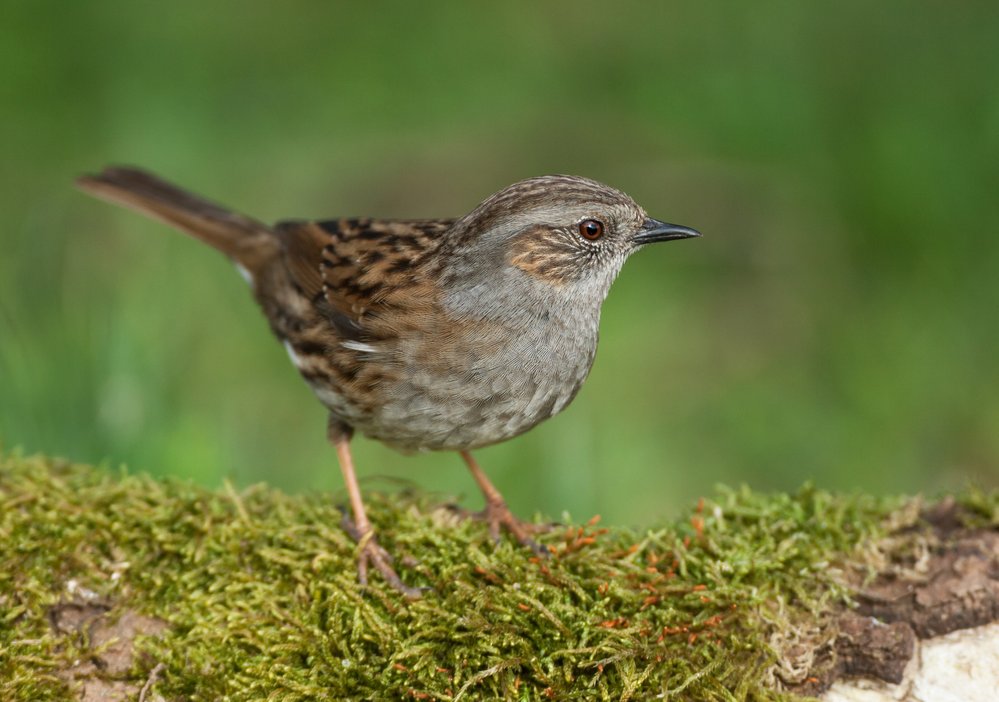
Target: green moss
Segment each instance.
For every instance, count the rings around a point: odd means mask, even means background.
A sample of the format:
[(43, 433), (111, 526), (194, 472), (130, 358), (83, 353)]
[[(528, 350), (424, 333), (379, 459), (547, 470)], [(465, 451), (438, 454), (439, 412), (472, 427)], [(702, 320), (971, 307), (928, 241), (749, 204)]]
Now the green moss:
[[(400, 570), (407, 582), (431, 588), (422, 600), (407, 603), (378, 579), (365, 591), (356, 583), (352, 542), (339, 526), (340, 514), (331, 495), (289, 496), (263, 486), (217, 492), (46, 459), (0, 457), (0, 698), (7, 700), (65, 700), (67, 686), (58, 675), (86, 653), (87, 642), (53, 632), (49, 608), (92, 590), (101, 602), (165, 620), (170, 628), (161, 638), (138, 638), (141, 653), (127, 677), (141, 683), (158, 662), (166, 664), (155, 689), (168, 699), (214, 700), (473, 699), (611, 699), (788, 700), (766, 684), (777, 667), (780, 642), (791, 639), (798, 621), (812, 626), (848, 596), (840, 563), (864, 558), (884, 529), (916, 516), (898, 500), (834, 496), (807, 486), (793, 496), (724, 490), (675, 522), (645, 531), (582, 525), (560, 526), (542, 539), (555, 553), (542, 562), (508, 540), (494, 547), (482, 525), (460, 519), (419, 495), (367, 496), (383, 545), (401, 561)], [(986, 518), (994, 518), (996, 497), (979, 495), (967, 500)]]

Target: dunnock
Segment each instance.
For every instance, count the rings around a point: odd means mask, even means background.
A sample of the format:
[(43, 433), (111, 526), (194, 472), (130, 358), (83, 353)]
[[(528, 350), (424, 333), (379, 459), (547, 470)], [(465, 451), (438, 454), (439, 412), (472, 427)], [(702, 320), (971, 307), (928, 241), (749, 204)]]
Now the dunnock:
[(646, 244), (698, 236), (695, 230), (652, 219), (626, 194), (586, 178), (560, 175), (529, 178), (499, 191), (462, 218), (443, 220), (387, 220), (366, 218), (280, 222), (272, 226), (232, 212), (134, 168), (112, 168), (77, 181), (82, 190), (166, 222), (221, 251), (236, 264), (296, 367), (329, 413), (328, 436), (337, 452), (354, 515), (346, 524), (359, 545), (358, 576), (364, 584), (371, 565), (406, 596), (417, 597), (420, 591), (404, 584), (392, 567), (390, 555), (377, 543), (360, 494), (348, 443), (355, 430), (403, 451), (452, 450), (460, 453), (485, 496), (484, 517), (495, 539), (503, 526), (525, 545), (542, 552), (531, 536), (532, 527), (516, 519), (469, 451), (514, 437), (564, 409), (576, 395), (595, 358), (601, 305), (627, 257)]

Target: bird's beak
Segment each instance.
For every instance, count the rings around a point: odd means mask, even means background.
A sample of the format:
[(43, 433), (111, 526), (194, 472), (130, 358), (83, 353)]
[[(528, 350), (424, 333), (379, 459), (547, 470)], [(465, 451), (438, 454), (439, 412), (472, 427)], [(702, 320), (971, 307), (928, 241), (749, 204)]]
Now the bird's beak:
[(641, 245), (656, 242), (682, 239), (702, 236), (699, 232), (691, 228), (679, 225), (672, 224), (648, 218), (632, 239), (636, 244)]

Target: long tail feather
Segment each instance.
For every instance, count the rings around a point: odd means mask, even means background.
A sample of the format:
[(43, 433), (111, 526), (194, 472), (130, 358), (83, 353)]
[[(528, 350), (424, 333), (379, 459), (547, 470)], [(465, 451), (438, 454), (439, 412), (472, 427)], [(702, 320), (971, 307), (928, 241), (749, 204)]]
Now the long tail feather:
[(98, 198), (129, 208), (173, 226), (217, 249), (254, 274), (278, 252), (278, 240), (271, 228), (255, 219), (236, 213), (184, 190), (147, 172), (132, 167), (109, 167), (99, 174), (82, 176), (75, 182), (80, 189)]

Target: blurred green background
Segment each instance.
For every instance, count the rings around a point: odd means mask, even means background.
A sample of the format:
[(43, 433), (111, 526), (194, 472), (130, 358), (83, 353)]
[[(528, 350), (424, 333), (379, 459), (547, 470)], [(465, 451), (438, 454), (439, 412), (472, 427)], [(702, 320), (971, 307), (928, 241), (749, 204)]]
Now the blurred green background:
[[(626, 190), (655, 217), (698, 227), (705, 238), (649, 249), (629, 262), (604, 307), (601, 348), (589, 382), (567, 412), (520, 438), (478, 454), (516, 511), (644, 524), (711, 490), (716, 482), (789, 490), (808, 480), (833, 489), (904, 493), (999, 481), (999, 4), (914, 2), (758, 3), (453, 3), (175, 2), (157, 5), (114, 0), (76, 2), (4, 2), (0, 30), (0, 443), (218, 485), (225, 476), (242, 485), (263, 479), (291, 491), (342, 488), (333, 453), (324, 440), (324, 413), (275, 343), (236, 272), (218, 254), (155, 223), (89, 199), (71, 188), (73, 176), (109, 163), (136, 163), (263, 219), (345, 216), (428, 217), (461, 215), (498, 188), (525, 177), (557, 171), (587, 175)], [(456, 455), (405, 457), (362, 438), (355, 447), (364, 486), (390, 489), (407, 482), (481, 503)]]

